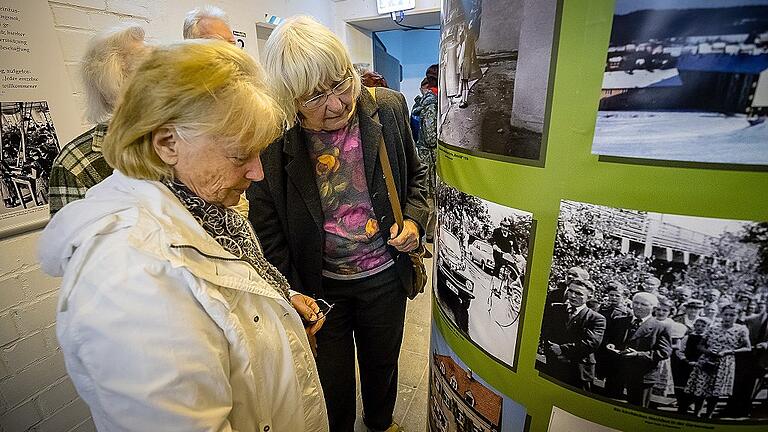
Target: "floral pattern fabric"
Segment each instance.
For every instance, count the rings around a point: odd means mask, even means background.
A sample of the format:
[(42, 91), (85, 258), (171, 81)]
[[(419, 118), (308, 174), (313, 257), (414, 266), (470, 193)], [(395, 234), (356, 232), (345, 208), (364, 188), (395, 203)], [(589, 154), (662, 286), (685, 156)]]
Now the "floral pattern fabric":
[(360, 131), (356, 116), (353, 116), (347, 127), (334, 131), (316, 131), (304, 130), (309, 148), (310, 157), (315, 163), (315, 174), (325, 221), (323, 227), (325, 232), (324, 259), (324, 276), (337, 279), (353, 279), (368, 276), (382, 270), (393, 262), (387, 248), (385, 238), (382, 234), (370, 199), (365, 172)]
[(719, 351), (736, 349), (749, 345), (748, 330), (744, 325), (736, 324), (726, 330), (720, 323), (710, 327), (704, 337), (704, 344), (705, 350), (694, 367), (687, 383), (685, 392), (700, 397), (713, 397), (730, 396), (732, 393), (735, 375), (735, 357), (731, 355), (719, 357), (708, 354), (710, 350)]

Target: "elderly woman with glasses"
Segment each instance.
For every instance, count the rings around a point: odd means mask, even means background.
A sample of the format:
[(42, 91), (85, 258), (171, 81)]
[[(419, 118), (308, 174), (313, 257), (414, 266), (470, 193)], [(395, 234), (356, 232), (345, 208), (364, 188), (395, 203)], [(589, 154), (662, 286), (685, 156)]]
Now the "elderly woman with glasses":
[[(252, 185), (247, 194), (251, 202), (250, 219), (263, 244), (266, 258), (280, 269), (295, 289), (313, 297), (320, 297), (334, 306), (317, 338), (317, 364), (326, 398), (331, 431), (352, 431), (356, 416), (355, 346), (359, 362), (365, 425), (372, 430), (398, 429), (391, 421), (397, 393), (397, 365), (403, 333), (406, 297), (404, 286), (410, 285), (413, 271), (406, 253), (419, 246), (429, 212), (426, 197), (426, 166), (419, 162), (409, 127), (409, 114), (403, 95), (391, 90), (376, 87), (375, 98), (368, 89), (361, 89), (360, 80), (341, 41), (329, 30), (309, 17), (293, 17), (276, 28), (265, 45), (265, 64), (277, 97), (294, 124), (263, 155), (265, 179)], [(383, 138), (405, 220), (402, 228), (395, 223), (378, 157), (378, 145)]]
[(302, 319), (316, 323), (308, 326), (309, 333), (319, 330), (318, 307), (312, 299), (289, 291), (286, 279), (265, 258), (248, 221), (231, 207), (252, 182), (264, 178), (259, 154), (279, 135), (285, 118), (281, 108), (269, 94), (261, 70), (249, 55), (224, 42), (193, 41), (157, 48), (134, 73), (113, 116), (101, 150), (115, 172), (90, 190), (86, 198), (68, 205), (56, 214), (42, 235), (40, 250), (42, 267), (50, 275), (63, 276), (57, 316), (57, 332), (68, 371), (79, 394), (89, 406), (98, 430), (145, 431), (328, 431), (323, 393)]

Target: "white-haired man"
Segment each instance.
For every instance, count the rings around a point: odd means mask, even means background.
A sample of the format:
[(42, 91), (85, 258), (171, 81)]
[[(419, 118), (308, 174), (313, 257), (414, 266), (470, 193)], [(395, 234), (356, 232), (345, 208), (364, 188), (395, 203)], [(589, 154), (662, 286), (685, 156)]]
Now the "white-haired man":
[(236, 40), (231, 29), (229, 17), (223, 10), (215, 6), (205, 5), (207, 6), (198, 7), (187, 13), (184, 23), (183, 30), (183, 35), (184, 39), (220, 39), (234, 45), (236, 44)]
[(137, 25), (130, 25), (109, 30), (94, 37), (90, 42), (82, 60), (80, 72), (84, 86), (87, 105), (87, 118), (97, 125), (64, 146), (52, 165), (49, 187), (49, 196), (50, 212), (52, 216), (66, 204), (84, 197), (87, 190), (100, 182), (112, 173), (112, 169), (103, 158), (101, 151), (101, 144), (107, 131), (107, 123), (111, 117), (121, 90), (134, 70), (149, 51), (149, 47), (145, 43), (145, 33), (143, 28)]
[(612, 370), (606, 378), (606, 391), (610, 397), (621, 398), (625, 389), (627, 402), (636, 406), (648, 407), (651, 389), (659, 378), (658, 364), (662, 360), (668, 358), (672, 351), (670, 334), (667, 326), (650, 315), (659, 302), (657, 296), (647, 292), (639, 292), (632, 297), (632, 314), (609, 321), (604, 340), (608, 351), (615, 354)]

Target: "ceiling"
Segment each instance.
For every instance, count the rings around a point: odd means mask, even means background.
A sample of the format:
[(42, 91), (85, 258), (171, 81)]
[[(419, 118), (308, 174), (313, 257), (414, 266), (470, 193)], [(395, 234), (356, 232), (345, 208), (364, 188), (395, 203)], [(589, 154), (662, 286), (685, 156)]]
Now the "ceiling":
[[(404, 30), (404, 28), (395, 24), (389, 15), (382, 15), (382, 16), (367, 18), (347, 22), (352, 25), (362, 30), (372, 32), (392, 30)], [(401, 24), (414, 27), (439, 26), (440, 22), (440, 9), (432, 11), (423, 12), (416, 14), (410, 15), (406, 12), (405, 17)]]

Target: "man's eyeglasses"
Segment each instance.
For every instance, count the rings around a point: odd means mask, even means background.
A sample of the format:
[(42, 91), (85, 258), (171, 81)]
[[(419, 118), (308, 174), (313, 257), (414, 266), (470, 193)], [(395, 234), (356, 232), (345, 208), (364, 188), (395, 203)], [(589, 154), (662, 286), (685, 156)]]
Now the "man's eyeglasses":
[(343, 95), (351, 90), (353, 86), (353, 77), (349, 76), (341, 81), (335, 86), (331, 90), (318, 94), (307, 100), (301, 104), (304, 108), (310, 109), (317, 109), (323, 106), (331, 93), (337, 96)]
[(313, 324), (321, 320), (327, 316), (334, 306), (334, 304), (330, 304), (323, 299), (318, 298), (315, 301), (320, 310), (315, 313), (316, 318), (312, 320), (305, 319), (303, 320), (305, 324)]

